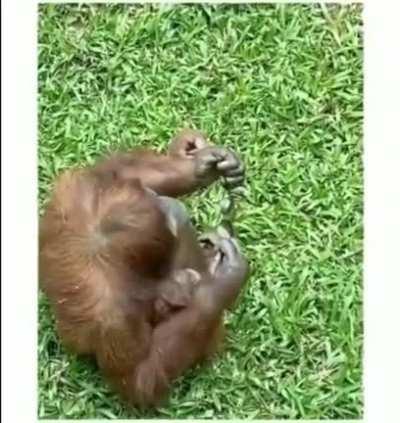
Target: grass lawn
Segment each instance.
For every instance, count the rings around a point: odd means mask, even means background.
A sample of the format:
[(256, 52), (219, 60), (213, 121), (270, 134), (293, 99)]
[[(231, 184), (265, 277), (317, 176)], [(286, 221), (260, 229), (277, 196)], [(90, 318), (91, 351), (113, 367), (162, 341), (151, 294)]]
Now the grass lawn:
[[(227, 145), (240, 152), (248, 168), (248, 201), (241, 204), (236, 224), (253, 272), (236, 310), (227, 316), (228, 336), (225, 350), (211, 367), (192, 370), (176, 383), (169, 404), (160, 410), (144, 413), (127, 409), (107, 387), (93, 364), (66, 354), (54, 333), (54, 322), (45, 298), (39, 293), (39, 415), (43, 418), (155, 418), (358, 418), (362, 415), (361, 368), (362, 325), (362, 80), (361, 7), (329, 7), (297, 5), (199, 6), (166, 7), (41, 5), (40, 10), (39, 56), (40, 120), (39, 136), (40, 206), (46, 200), (54, 178), (61, 170), (77, 164), (88, 163), (111, 150), (142, 145), (164, 148), (177, 129), (188, 124), (206, 131), (216, 143)], [(220, 186), (215, 186), (186, 201), (199, 228), (217, 224), (221, 218), (218, 205), (224, 194)]]

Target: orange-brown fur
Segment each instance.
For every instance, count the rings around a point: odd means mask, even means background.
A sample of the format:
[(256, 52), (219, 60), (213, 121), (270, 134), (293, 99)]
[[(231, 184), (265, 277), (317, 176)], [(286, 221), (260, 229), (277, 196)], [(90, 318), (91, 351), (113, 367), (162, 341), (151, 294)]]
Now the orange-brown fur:
[(155, 199), (145, 191), (144, 187), (149, 187), (161, 194), (178, 195), (192, 191), (203, 184), (193, 175), (193, 160), (176, 154), (162, 155), (147, 151), (117, 155), (91, 168), (71, 170), (61, 175), (56, 182), (51, 199), (41, 220), (40, 231), (40, 276), (43, 289), (50, 299), (56, 318), (58, 332), (65, 345), (76, 353), (93, 355), (106, 377), (124, 398), (136, 404), (157, 404), (165, 395), (172, 380), (193, 364), (212, 354), (221, 336), (221, 318), (224, 306), (218, 305), (204, 308), (204, 292), (209, 298), (216, 289), (214, 282), (203, 277), (202, 293), (185, 308), (160, 321), (155, 316), (154, 305), (160, 284), (171, 271), (172, 258), (178, 247), (192, 253), (191, 261), (197, 263), (199, 271), (204, 272), (204, 259), (193, 241), (180, 247), (166, 224), (166, 218), (159, 208)]

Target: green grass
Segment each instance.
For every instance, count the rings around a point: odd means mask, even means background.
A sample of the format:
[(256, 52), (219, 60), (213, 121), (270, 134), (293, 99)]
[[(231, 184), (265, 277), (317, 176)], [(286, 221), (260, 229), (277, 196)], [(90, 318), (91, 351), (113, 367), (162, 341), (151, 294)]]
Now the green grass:
[[(94, 365), (67, 354), (59, 343), (46, 299), (40, 293), (39, 380), (39, 415), (43, 418), (110, 418), (147, 417), (208, 418), (359, 418), (362, 414), (361, 369), (362, 325), (362, 76), (361, 9), (357, 7), (286, 5), (153, 7), (42, 5), (40, 9), (39, 62), (39, 128), (40, 206), (48, 196), (54, 178), (62, 169), (89, 162), (111, 150), (142, 145), (163, 148), (177, 129), (188, 124), (208, 132), (215, 142), (238, 150), (247, 165), (249, 200), (242, 203), (236, 224), (253, 273), (236, 310), (227, 317), (228, 337), (224, 354), (210, 367), (192, 370), (176, 383), (170, 402), (158, 411), (143, 413), (125, 408), (106, 386)], [(222, 219), (217, 205), (224, 192), (216, 186), (186, 201), (199, 228), (217, 224)]]

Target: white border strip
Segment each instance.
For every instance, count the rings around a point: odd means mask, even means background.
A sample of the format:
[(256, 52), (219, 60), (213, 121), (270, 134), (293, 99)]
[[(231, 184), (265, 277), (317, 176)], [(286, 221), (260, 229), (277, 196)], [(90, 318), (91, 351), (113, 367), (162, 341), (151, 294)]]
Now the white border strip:
[(399, 364), (400, 357), (399, 344), (399, 294), (400, 278), (399, 274), (400, 254), (399, 246), (400, 212), (399, 208), (400, 194), (400, 141), (399, 130), (400, 112), (399, 101), (400, 97), (399, 36), (399, 2), (378, 2), (370, 1), (365, 8), (366, 35), (365, 46), (365, 94), (364, 98), (365, 112), (365, 151), (364, 162), (365, 210), (364, 214), (365, 230), (364, 280), (365, 292), (364, 300), (365, 352), (364, 359), (365, 415), (368, 422), (383, 422), (400, 421), (399, 406), (400, 395), (399, 384), (400, 379)]
[(37, 380), (37, 211), (37, 160), (36, 135), (37, 131), (36, 76), (37, 61), (36, 46), (36, 5), (33, 1), (2, 1), (2, 155), (1, 159), (2, 177), (2, 281), (2, 388), (2, 422), (29, 422), (36, 418), (37, 412), (36, 402)]

